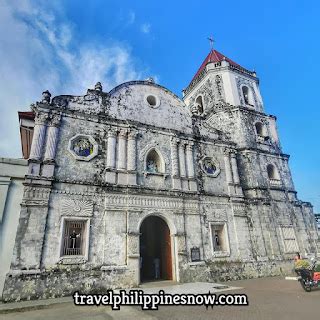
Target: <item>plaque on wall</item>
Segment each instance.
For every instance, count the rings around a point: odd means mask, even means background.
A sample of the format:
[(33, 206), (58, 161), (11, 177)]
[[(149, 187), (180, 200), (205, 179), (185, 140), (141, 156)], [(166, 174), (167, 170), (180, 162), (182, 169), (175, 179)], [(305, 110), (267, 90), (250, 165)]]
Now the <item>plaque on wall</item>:
[(198, 247), (194, 247), (192, 248), (191, 249), (191, 261), (194, 262), (200, 261), (200, 248)]

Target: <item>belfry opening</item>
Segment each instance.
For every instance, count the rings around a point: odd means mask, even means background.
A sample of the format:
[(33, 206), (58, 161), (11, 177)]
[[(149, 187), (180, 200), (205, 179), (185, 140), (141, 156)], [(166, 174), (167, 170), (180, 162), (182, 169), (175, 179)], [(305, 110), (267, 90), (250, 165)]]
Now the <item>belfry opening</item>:
[(140, 229), (140, 276), (141, 282), (160, 280), (172, 280), (172, 260), (171, 243), (170, 230), (166, 222), (162, 218), (155, 216), (148, 216), (142, 223)]

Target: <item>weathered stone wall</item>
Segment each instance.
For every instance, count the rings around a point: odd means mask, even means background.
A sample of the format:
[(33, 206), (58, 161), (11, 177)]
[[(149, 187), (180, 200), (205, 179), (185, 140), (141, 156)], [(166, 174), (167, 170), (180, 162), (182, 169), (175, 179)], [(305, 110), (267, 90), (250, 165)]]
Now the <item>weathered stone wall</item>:
[[(7, 276), (4, 292), (4, 300), (44, 298), (70, 294), (75, 290), (94, 292), (117, 287), (137, 286), (140, 281), (139, 269), (140, 249), (139, 238), (141, 222), (150, 215), (161, 217), (167, 224), (170, 230), (172, 255), (173, 279), (177, 281), (213, 281), (272, 275), (289, 272), (292, 252), (286, 252), (280, 226), (293, 226), (299, 250), (305, 253), (315, 250), (317, 235), (310, 205), (297, 201), (288, 163), (288, 156), (281, 153), (273, 118), (262, 114), (262, 104), (256, 83), (243, 82), (255, 89), (255, 108), (230, 105), (224, 101), (233, 89), (238, 95), (243, 79), (236, 79), (236, 74), (219, 76), (215, 74), (204, 80), (193, 94), (188, 107), (177, 97), (164, 88), (150, 82), (139, 81), (121, 85), (107, 94), (97, 90), (91, 90), (83, 97), (61, 96), (43, 101), (35, 105), (37, 128), (33, 150), (34, 157), (30, 160), (11, 269)], [(82, 256), (64, 256), (62, 252), (63, 224), (69, 219), (86, 221), (86, 241)], [(214, 225), (224, 226), (225, 246), (222, 252), (213, 251), (212, 230)], [(261, 121), (266, 125), (271, 138), (268, 142), (259, 142), (254, 131), (254, 121)], [(146, 159), (150, 149), (157, 152), (161, 169), (157, 172), (147, 172)], [(90, 154), (84, 155), (77, 154), (73, 142), (81, 138), (90, 144)], [(199, 93), (203, 96), (205, 114), (193, 114), (191, 106)], [(278, 169), (279, 179), (269, 180), (266, 168), (271, 163)], [(191, 248), (200, 248), (200, 263), (192, 263)], [(226, 82), (235, 86), (231, 91)], [(233, 99), (241, 101), (241, 96)], [(148, 104), (149, 95), (153, 97)]]
[(187, 267), (181, 268), (181, 282), (194, 282), (198, 281), (205, 282), (207, 281), (212, 282), (226, 281), (239, 280), (251, 278), (274, 276), (283, 276), (292, 274), (292, 271), (294, 267), (292, 260), (286, 261), (282, 260), (266, 261), (257, 262), (257, 261), (250, 262), (234, 261), (223, 261), (210, 262), (199, 264), (189, 264)]

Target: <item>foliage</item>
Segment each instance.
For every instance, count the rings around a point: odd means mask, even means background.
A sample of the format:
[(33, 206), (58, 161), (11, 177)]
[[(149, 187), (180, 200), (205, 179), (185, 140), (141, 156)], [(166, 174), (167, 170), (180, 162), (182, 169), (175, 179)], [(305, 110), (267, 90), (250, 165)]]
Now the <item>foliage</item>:
[(301, 269), (310, 267), (310, 263), (306, 260), (299, 260), (295, 262), (295, 269)]

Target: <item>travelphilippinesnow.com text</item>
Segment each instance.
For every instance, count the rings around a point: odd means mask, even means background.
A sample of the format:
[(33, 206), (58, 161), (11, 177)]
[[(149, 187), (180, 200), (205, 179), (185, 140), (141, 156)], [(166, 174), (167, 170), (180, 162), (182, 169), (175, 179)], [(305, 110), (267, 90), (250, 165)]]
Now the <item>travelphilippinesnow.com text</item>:
[(104, 294), (82, 294), (77, 291), (73, 294), (74, 304), (79, 306), (83, 305), (104, 306), (110, 306), (114, 310), (120, 310), (120, 306), (138, 306), (140, 305), (143, 310), (157, 310), (159, 306), (166, 306), (170, 305), (177, 306), (181, 305), (186, 306), (204, 306), (207, 308), (217, 306), (246, 306), (249, 304), (247, 295), (243, 294), (221, 294), (217, 295), (209, 292), (205, 294), (173, 294), (165, 293), (162, 289), (156, 294), (152, 294), (144, 293), (143, 290), (131, 290), (127, 292), (126, 290), (121, 290), (118, 292), (114, 292), (113, 290), (109, 290)]

